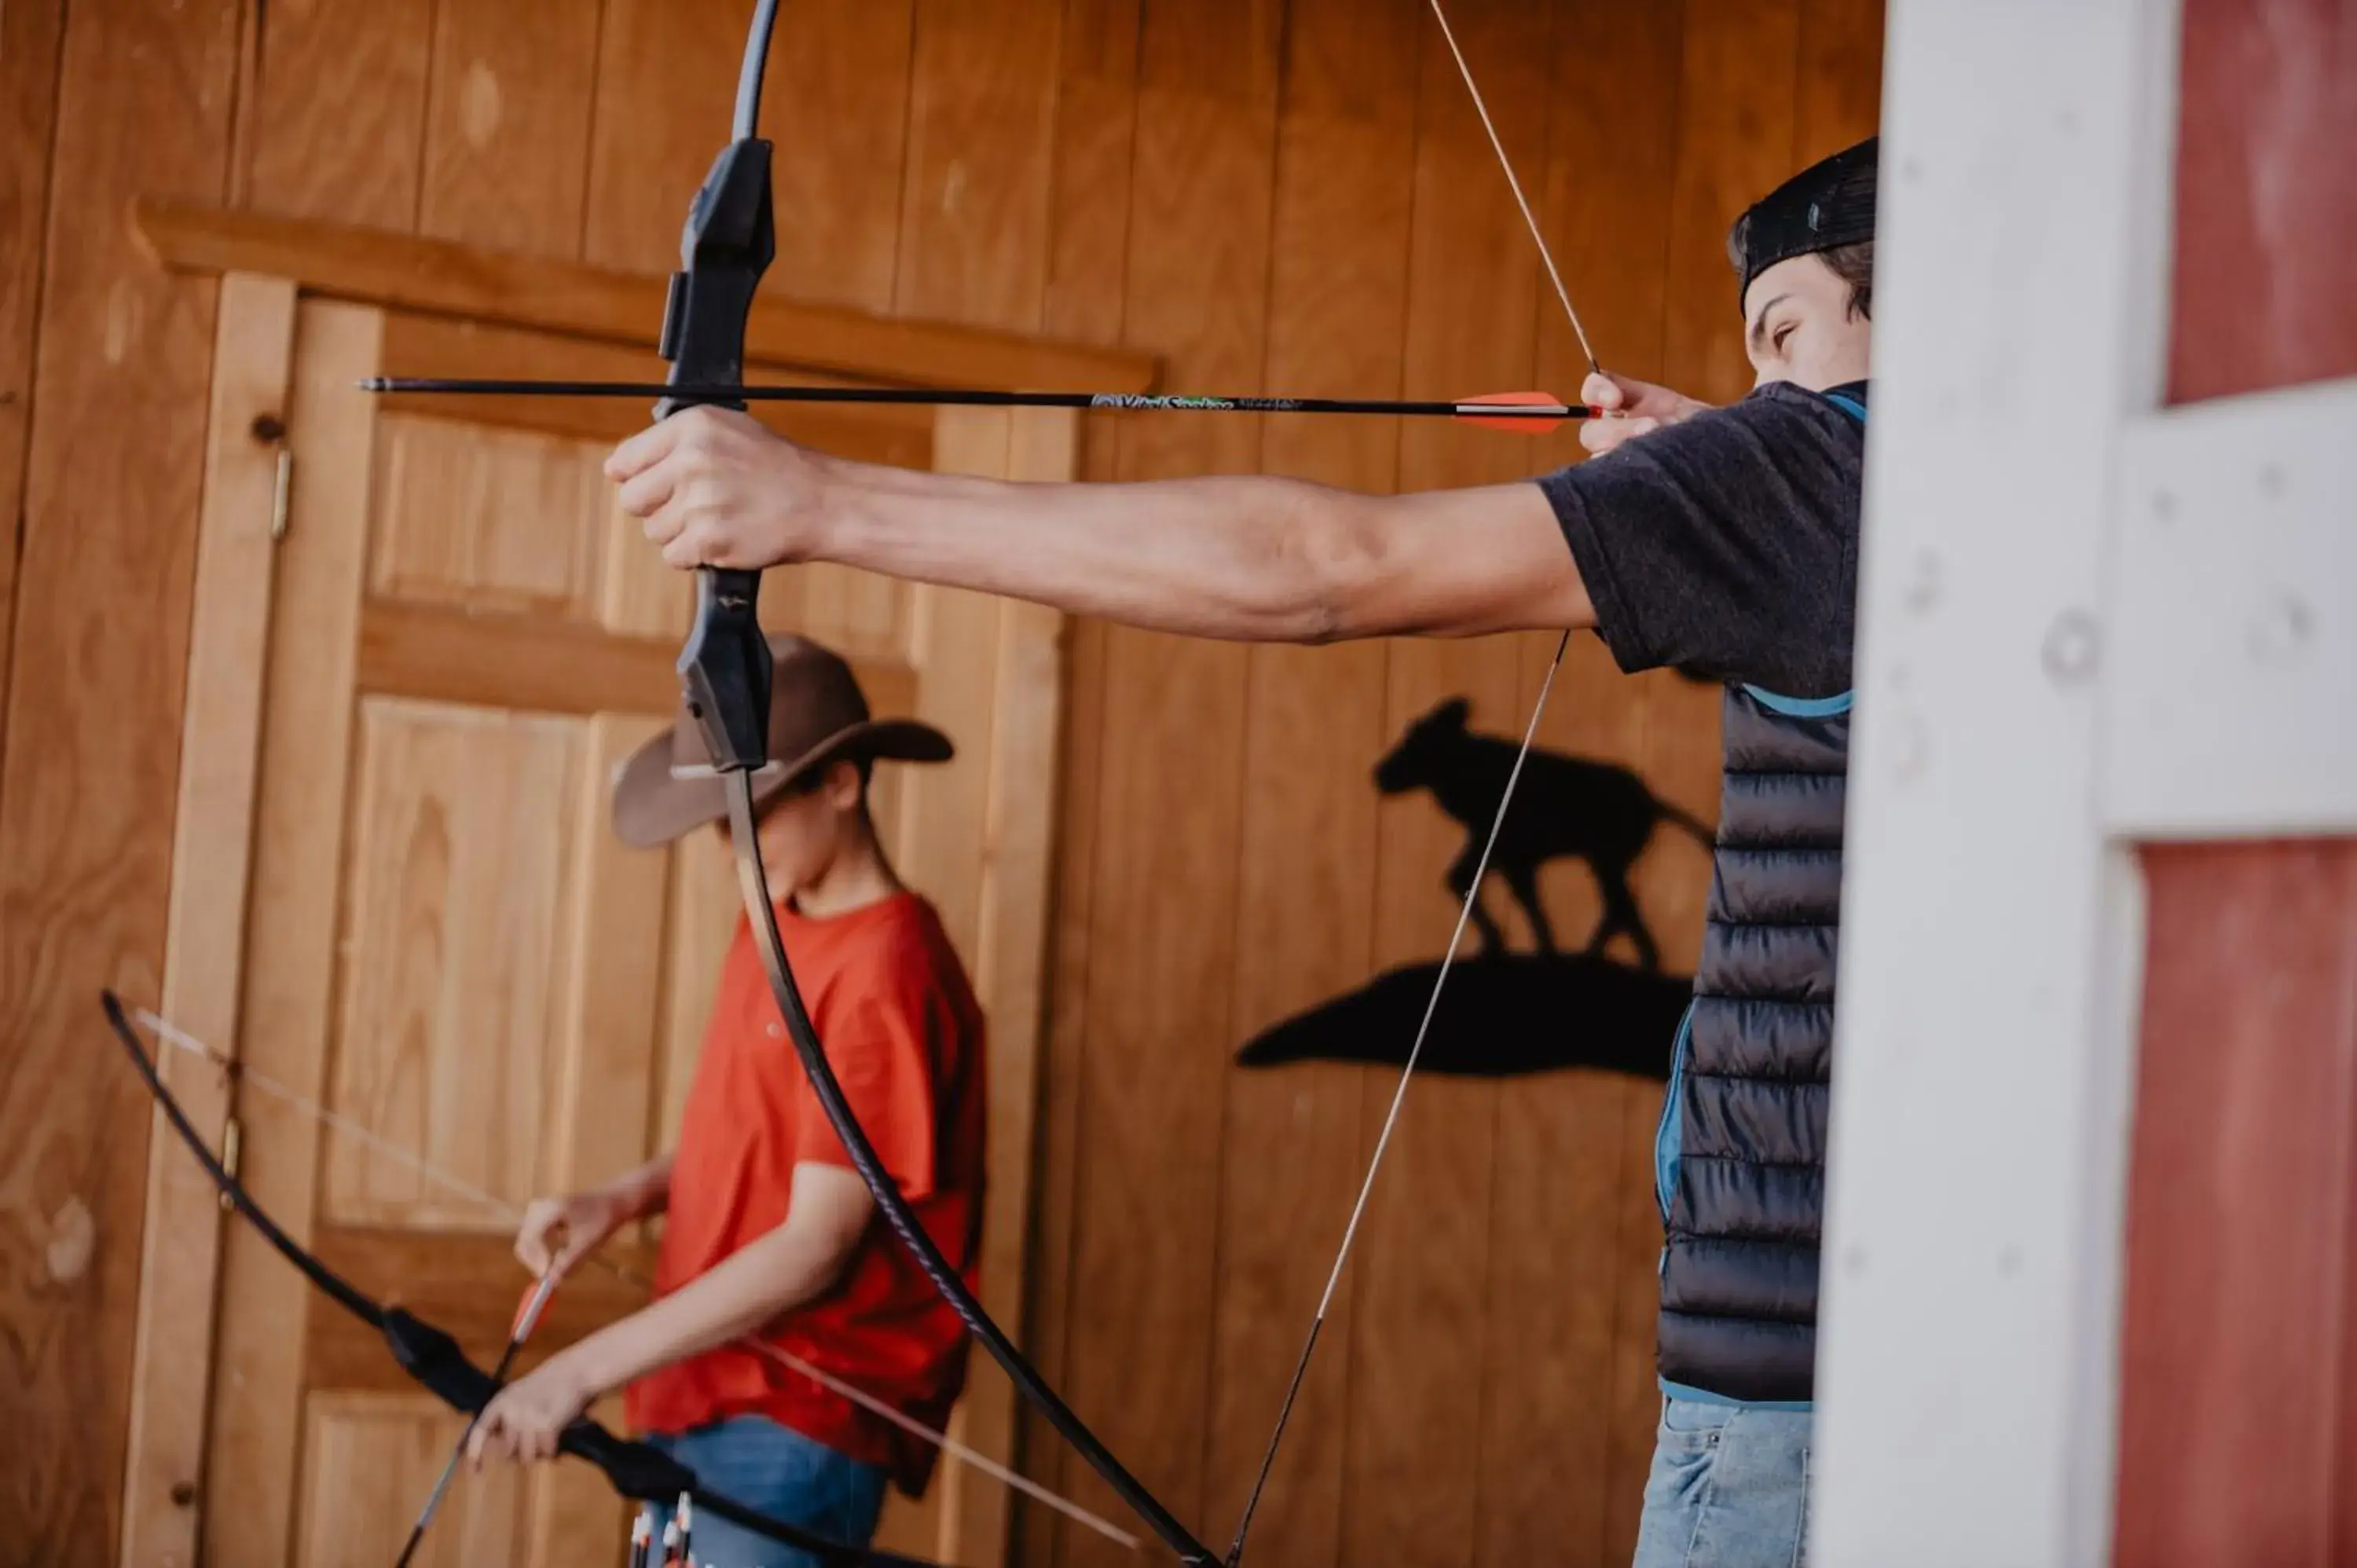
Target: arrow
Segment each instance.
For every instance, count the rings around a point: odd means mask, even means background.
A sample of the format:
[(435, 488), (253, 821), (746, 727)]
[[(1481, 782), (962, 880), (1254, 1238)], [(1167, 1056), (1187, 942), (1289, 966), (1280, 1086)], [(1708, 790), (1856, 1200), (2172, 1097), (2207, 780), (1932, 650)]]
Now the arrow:
[(359, 382), (362, 391), (374, 393), (671, 398), (692, 403), (742, 403), (751, 402), (888, 405), (1071, 408), (1090, 411), (1312, 413), (1453, 418), (1475, 426), (1543, 435), (1567, 420), (1601, 417), (1599, 411), (1537, 392), (1500, 392), (1453, 400), (1355, 399), (722, 384), (672, 385), (655, 382), (372, 377)]
[[(538, 1279), (521, 1299), (503, 1353), (490, 1374), (493, 1385), (503, 1387), (526, 1340), (530, 1337), (560, 1278), (553, 1270)], [(397, 1559), (394, 1568), (409, 1568), (424, 1536), (437, 1513), (480, 1418), (479, 1410), (468, 1417)]]

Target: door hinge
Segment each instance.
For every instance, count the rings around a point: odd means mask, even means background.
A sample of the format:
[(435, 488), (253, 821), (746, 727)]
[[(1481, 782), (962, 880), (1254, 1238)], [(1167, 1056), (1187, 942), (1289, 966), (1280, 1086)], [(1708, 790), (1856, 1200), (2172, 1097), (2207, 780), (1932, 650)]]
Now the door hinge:
[[(221, 1137), (221, 1164), (225, 1173), (234, 1181), (239, 1179), (242, 1150), (242, 1124), (238, 1118), (232, 1115), (225, 1119)], [(220, 1206), (224, 1212), (235, 1212), (236, 1204), (225, 1189), (219, 1196)]]
[(283, 540), (288, 525), (292, 475), (294, 467), (294, 456), (290, 447), (281, 445), (277, 449), (270, 527), (270, 537), (274, 542)]

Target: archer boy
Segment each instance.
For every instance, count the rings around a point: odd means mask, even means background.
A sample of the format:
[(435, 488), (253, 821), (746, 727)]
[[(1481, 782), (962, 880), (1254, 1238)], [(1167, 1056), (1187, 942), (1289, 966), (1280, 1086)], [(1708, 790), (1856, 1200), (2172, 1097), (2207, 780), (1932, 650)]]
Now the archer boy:
[(1736, 405), (1711, 409), (1661, 387), (1598, 373), (1582, 389), (1585, 401), (1626, 416), (1586, 423), (1581, 439), (1597, 459), (1530, 482), (1410, 495), (1369, 497), (1274, 477), (1209, 478), (1116, 485), (1025, 485), (880, 468), (796, 448), (738, 413), (694, 408), (631, 438), (608, 461), (622, 499), (673, 565), (757, 566), (823, 559), (1199, 637), (1310, 642), (1397, 634), (1469, 635), (1521, 628), (1594, 628), (1626, 671), (1668, 665), (1724, 682), (1727, 783), (1696, 1000), (1677, 1038), (1655, 1164), (1665, 1230), (1658, 1365), (1665, 1401), (1637, 1549), (1638, 1568), (1717, 1564), (1790, 1568), (1803, 1550), (1869, 340), (1877, 145), (1870, 140), (1800, 173), (1745, 213), (1728, 238), (1754, 390)]
[[(870, 1541), (888, 1482), (921, 1492), (934, 1450), (741, 1342), (754, 1335), (931, 1428), (942, 1424), (962, 1385), (968, 1341), (963, 1325), (897, 1240), (871, 1222), (876, 1204), (823, 1112), (787, 1039), (748, 928), (741, 918), (726, 961), (674, 1151), (600, 1188), (533, 1203), (518, 1233), (516, 1254), (535, 1273), (570, 1269), (627, 1221), (665, 1216), (651, 1305), (559, 1353), (488, 1405), (470, 1442), (473, 1456), (553, 1457), (561, 1429), (602, 1393), (627, 1384), (630, 1423), (716, 1488), (786, 1520), (854, 1545)], [(986, 1084), (983, 1014), (931, 904), (900, 883), (878, 843), (867, 803), (871, 767), (879, 758), (937, 764), (952, 756), (947, 737), (913, 719), (874, 719), (847, 663), (814, 642), (779, 637), (758, 836), (787, 952), (832, 1065), (884, 1165), (953, 1267), (974, 1280), (981, 1237)], [(684, 713), (617, 770), (610, 806), (616, 834), (636, 848), (667, 844), (709, 823), (726, 834), (725, 797), (695, 722)], [(808, 1557), (707, 1517), (695, 1523), (696, 1561), (721, 1568), (801, 1568)]]

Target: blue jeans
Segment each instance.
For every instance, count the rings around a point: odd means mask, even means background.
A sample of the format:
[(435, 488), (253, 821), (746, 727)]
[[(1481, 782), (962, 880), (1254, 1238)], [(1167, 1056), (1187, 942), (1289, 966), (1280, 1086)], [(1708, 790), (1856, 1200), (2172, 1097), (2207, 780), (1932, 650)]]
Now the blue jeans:
[(1666, 1400), (1646, 1490), (1633, 1568), (1803, 1568), (1808, 1512), (1813, 1417), (1809, 1412), (1761, 1410), (1673, 1398)]
[[(866, 1546), (875, 1530), (888, 1479), (885, 1468), (851, 1458), (764, 1417), (747, 1414), (675, 1434), (649, 1434), (647, 1441), (694, 1472), (702, 1487), (803, 1529), (856, 1546)], [(818, 1568), (818, 1559), (698, 1510), (691, 1527), (694, 1561), (709, 1568)], [(657, 1508), (654, 1521), (658, 1540), (671, 1510)]]

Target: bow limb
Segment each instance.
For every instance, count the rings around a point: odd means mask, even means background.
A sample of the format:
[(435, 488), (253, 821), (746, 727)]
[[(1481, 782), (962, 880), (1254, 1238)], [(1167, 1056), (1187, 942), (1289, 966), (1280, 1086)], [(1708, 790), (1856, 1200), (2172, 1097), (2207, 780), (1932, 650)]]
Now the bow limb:
[(207, 1144), (176, 1098), (164, 1084), (157, 1067), (142, 1047), (121, 999), (111, 989), (101, 992), (106, 1017), (159, 1109), (226, 1201), (277, 1251), (315, 1286), (364, 1323), (382, 1333), (388, 1310), (336, 1273), (288, 1235), (252, 1197), (239, 1179), (231, 1174)]
[[(886, 1220), (942, 1296), (1022, 1393), (1185, 1564), (1210, 1564), (1213, 1556), (1157, 1497), (1122, 1465), (1014, 1345), (934, 1243), (887, 1171), (835, 1079), (785, 954), (759, 849), (752, 779), (767, 758), (772, 660), (758, 614), (760, 572), (699, 568), (694, 620), (677, 663), (684, 695), (726, 787), (740, 890), (777, 1006), (815, 1094)], [(762, 75), (775, 20), (776, 0), (759, 0), (741, 67), (731, 143), (720, 153), (691, 208), (682, 242), (683, 268), (672, 277), (661, 344), (672, 392), (654, 409), (658, 420), (695, 403), (740, 403), (697, 391), (742, 384), (746, 327), (755, 292), (776, 247), (768, 143), (757, 134)]]
[(772, 993), (813, 1091), (887, 1222), (971, 1333), (1007, 1374), (1020, 1392), (1186, 1564), (1211, 1564), (1214, 1558), (1152, 1493), (1126, 1469), (1012, 1342), (940, 1250), (888, 1172), (847, 1101), (816, 1033), (786, 956), (759, 849), (751, 771), (739, 769), (726, 777), (730, 831), (743, 901)]
[[(339, 1305), (380, 1333), (402, 1369), (448, 1407), (471, 1418), (498, 1392), (499, 1380), (472, 1361), (450, 1334), (403, 1309), (379, 1303), (295, 1240), (257, 1202), (206, 1144), (141, 1044), (121, 1000), (110, 990), (101, 993), (106, 1018), (155, 1103), (223, 1197), (282, 1257)], [(650, 1444), (629, 1440), (586, 1418), (572, 1423), (560, 1438), (560, 1451), (589, 1462), (626, 1498), (667, 1503), (685, 1493), (701, 1510), (812, 1556), (830, 1568), (941, 1568), (936, 1563), (832, 1541), (704, 1487), (694, 1472)]]

